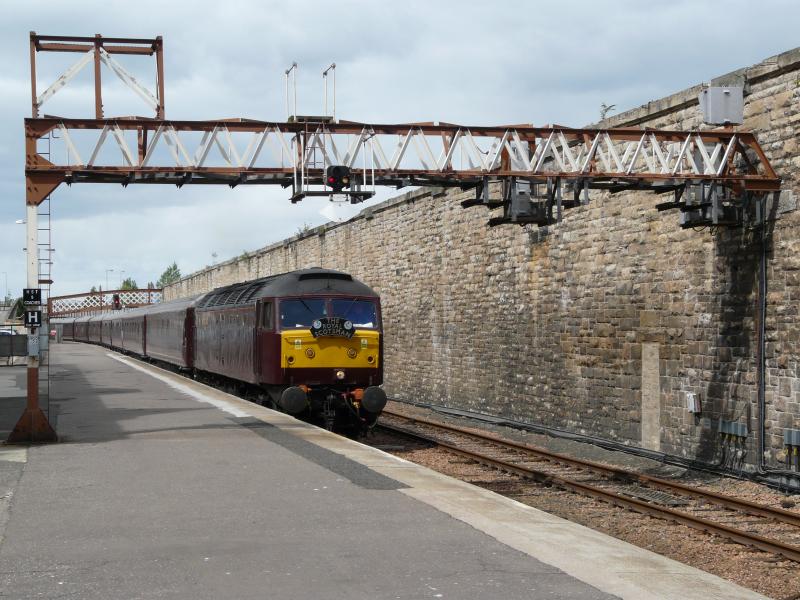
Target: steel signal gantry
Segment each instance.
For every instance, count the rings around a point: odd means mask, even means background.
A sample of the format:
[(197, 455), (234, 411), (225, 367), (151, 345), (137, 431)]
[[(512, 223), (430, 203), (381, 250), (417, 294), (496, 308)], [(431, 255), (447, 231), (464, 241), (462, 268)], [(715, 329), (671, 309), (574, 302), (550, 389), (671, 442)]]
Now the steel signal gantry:
[[(386, 125), (357, 123), (267, 122), (241, 119), (217, 121), (172, 121), (132, 118), (110, 119), (72, 119), (51, 117), (25, 119), (27, 203), (38, 204), (61, 183), (96, 183), (227, 184), (231, 186), (259, 184), (299, 185), (301, 176), (322, 186), (327, 166), (346, 165), (360, 185), (423, 186), (427, 185), (473, 187), (485, 181), (517, 178), (540, 183), (555, 178), (586, 183), (589, 188), (610, 187), (652, 189), (689, 182), (718, 184), (737, 193), (779, 191), (780, 182), (753, 133), (730, 130), (667, 131), (630, 128), (618, 129), (580, 129), (528, 126), (474, 127), (440, 123)], [(37, 152), (37, 140), (57, 130), (65, 150), (52, 155), (69, 157), (56, 163), (46, 159)]]

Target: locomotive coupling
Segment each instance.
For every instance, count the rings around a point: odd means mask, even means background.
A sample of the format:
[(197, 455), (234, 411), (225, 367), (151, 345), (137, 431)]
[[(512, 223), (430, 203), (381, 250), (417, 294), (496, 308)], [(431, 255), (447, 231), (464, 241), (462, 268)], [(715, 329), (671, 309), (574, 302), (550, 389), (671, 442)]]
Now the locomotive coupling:
[(308, 402), (307, 394), (304, 390), (297, 386), (291, 386), (284, 390), (281, 395), (280, 399), (278, 403), (288, 414), (296, 414), (301, 412), (306, 409)]
[(361, 402), (363, 408), (370, 413), (380, 413), (384, 408), (387, 402), (387, 396), (385, 392), (382, 388), (375, 386), (369, 386), (364, 390)]

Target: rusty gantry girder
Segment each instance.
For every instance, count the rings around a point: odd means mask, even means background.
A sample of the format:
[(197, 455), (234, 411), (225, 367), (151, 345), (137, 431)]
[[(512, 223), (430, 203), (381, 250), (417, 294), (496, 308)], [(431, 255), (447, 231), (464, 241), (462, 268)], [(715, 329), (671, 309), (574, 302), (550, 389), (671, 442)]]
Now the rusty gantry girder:
[[(43, 104), (63, 88), (91, 62), (93, 66), (93, 75), (95, 110), (95, 115), (98, 119), (103, 117), (103, 111), (101, 65), (105, 65), (128, 87), (155, 111), (156, 118), (164, 118), (163, 40), (160, 36), (154, 39), (105, 37), (98, 34), (93, 37), (38, 35), (34, 32), (30, 32), (31, 103), (33, 117), (38, 117)], [(76, 53), (81, 55), (80, 59), (55, 80), (44, 92), (38, 94), (36, 71), (36, 52)], [(114, 59), (113, 55), (156, 56), (156, 91), (152, 92), (144, 86), (120, 64)]]
[[(351, 122), (269, 122), (240, 119), (205, 121), (180, 121), (138, 118), (100, 119), (74, 119), (48, 117), (25, 120), (27, 203), (38, 204), (61, 183), (178, 184), (297, 185), (301, 178), (323, 186), (326, 166), (349, 165), (359, 186), (378, 185), (457, 186), (472, 187), (483, 182), (515, 178), (535, 183), (556, 179), (590, 188), (665, 190), (689, 183), (716, 184), (739, 195), (745, 192), (767, 193), (779, 190), (780, 182), (753, 133), (730, 130), (667, 131), (631, 128), (609, 129), (580, 129), (523, 125), (491, 127), (433, 123), (383, 125)], [(64, 160), (46, 160), (37, 150), (39, 140), (54, 132), (64, 149), (50, 153)]]
[[(458, 186), (477, 189), (475, 204), (504, 207), (505, 217), (500, 221), (548, 222), (553, 209), (587, 201), (589, 189), (675, 191), (676, 199), (659, 207), (682, 208), (714, 204), (714, 221), (729, 206), (779, 190), (780, 182), (752, 132), (725, 130), (666, 131), (631, 128), (605, 129), (576, 129), (557, 126), (466, 126), (447, 123), (369, 124), (337, 120), (331, 117), (292, 117), (285, 122), (232, 119), (204, 121), (164, 120), (163, 39), (45, 36), (30, 33), (32, 118), (25, 120), (26, 150), (26, 202), (36, 206), (62, 183), (178, 184), (277, 185), (293, 188), (292, 200), (333, 193), (326, 185), (325, 171), (328, 166), (347, 166), (354, 177), (346, 193), (354, 203), (371, 196), (376, 186)], [(40, 116), (40, 107), (90, 63), (94, 62), (95, 119)], [(103, 118), (101, 70), (103, 64), (154, 111), (154, 118), (138, 117)], [(82, 57), (41, 94), (36, 91), (36, 52), (76, 52)], [(114, 53), (156, 57), (156, 90), (149, 90), (113, 58)], [(489, 183), (504, 182), (502, 200), (489, 198)], [(562, 202), (561, 192), (564, 184), (576, 194), (572, 201)], [(40, 140), (47, 138), (48, 157), (39, 152)], [(547, 209), (539, 217), (531, 206)]]

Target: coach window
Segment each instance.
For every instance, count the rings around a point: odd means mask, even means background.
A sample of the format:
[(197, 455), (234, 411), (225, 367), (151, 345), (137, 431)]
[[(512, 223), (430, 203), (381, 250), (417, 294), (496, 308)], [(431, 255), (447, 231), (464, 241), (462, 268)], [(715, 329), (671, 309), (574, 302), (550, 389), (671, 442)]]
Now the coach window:
[(272, 330), (274, 326), (273, 321), (274, 310), (273, 309), (273, 304), (270, 300), (266, 302), (262, 303), (261, 318), (261, 328), (265, 330)]

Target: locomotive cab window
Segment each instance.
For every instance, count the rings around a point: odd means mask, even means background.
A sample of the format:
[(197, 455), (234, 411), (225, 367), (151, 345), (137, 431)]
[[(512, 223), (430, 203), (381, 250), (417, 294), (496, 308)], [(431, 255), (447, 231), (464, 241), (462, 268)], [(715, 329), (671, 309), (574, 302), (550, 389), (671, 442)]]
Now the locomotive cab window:
[(306, 328), (311, 326), (314, 320), (328, 316), (326, 303), (325, 299), (305, 298), (303, 299), (289, 299), (281, 300), (279, 305), (280, 309), (280, 323), (282, 329)]
[(272, 330), (274, 326), (273, 320), (273, 313), (274, 313), (272, 301), (262, 302), (260, 317), (260, 325), (261, 329), (266, 330)]
[(331, 301), (332, 307), (332, 316), (344, 318), (352, 322), (356, 328), (366, 328), (377, 329), (378, 325), (377, 312), (375, 303), (370, 300), (348, 299), (334, 299)]

